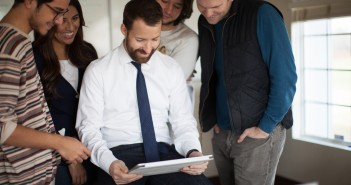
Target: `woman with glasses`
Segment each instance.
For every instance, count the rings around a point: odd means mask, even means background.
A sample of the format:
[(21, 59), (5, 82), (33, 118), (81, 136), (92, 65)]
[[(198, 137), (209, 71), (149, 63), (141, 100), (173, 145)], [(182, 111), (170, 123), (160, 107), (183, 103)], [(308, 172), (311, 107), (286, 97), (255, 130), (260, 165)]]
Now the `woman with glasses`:
[[(76, 0), (71, 0), (68, 8), (69, 12), (57, 12), (57, 17), (63, 16), (63, 24), (55, 26), (46, 36), (40, 36), (36, 33), (36, 38), (33, 44), (34, 50), (35, 60), (43, 85), (46, 99), (52, 116), (56, 131), (62, 135), (78, 138), (77, 132), (75, 129), (76, 116), (80, 87), (84, 71), (87, 66), (92, 60), (97, 59), (97, 53), (93, 46), (83, 40), (83, 33), (84, 19), (80, 3)], [(81, 164), (68, 164), (64, 161), (59, 165), (55, 179), (55, 185), (88, 184), (92, 184), (94, 180), (95, 172), (96, 167), (87, 159)]]

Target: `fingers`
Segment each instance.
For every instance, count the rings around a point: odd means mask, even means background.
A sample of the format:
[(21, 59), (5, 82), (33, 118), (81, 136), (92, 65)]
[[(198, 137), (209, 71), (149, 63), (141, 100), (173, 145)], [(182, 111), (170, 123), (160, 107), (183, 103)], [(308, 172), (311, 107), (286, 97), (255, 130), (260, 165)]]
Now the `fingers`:
[(84, 160), (88, 159), (91, 155), (91, 152), (88, 148), (84, 147), (83, 151), (85, 155), (84, 155), (83, 159), (84, 157)]
[(254, 138), (257, 139), (261, 139), (266, 138), (270, 135), (269, 134), (265, 132), (258, 127), (253, 127), (246, 129), (240, 136), (238, 140), (236, 141), (239, 143), (243, 142), (246, 137)]
[(68, 167), (72, 180), (72, 184), (75, 185), (81, 185), (87, 182), (87, 176), (86, 171), (83, 165), (81, 164), (74, 165), (70, 164), (72, 165), (68, 165)]
[(62, 142), (60, 142), (59, 147), (57, 150), (60, 154), (67, 162), (69, 164), (74, 164), (81, 163), (85, 160), (88, 159), (91, 154), (91, 152), (78, 140), (72, 137), (68, 137), (62, 136), (59, 138), (62, 139)]
[(220, 133), (220, 129), (217, 124), (214, 126), (214, 131), (217, 135), (218, 134)]
[(193, 165), (186, 167), (184, 167), (181, 171), (188, 174), (193, 175), (199, 175), (203, 173), (207, 169), (208, 163), (209, 162), (204, 162), (204, 163)]
[(249, 131), (247, 128), (240, 136), (238, 140), (236, 141), (239, 143), (243, 142), (246, 137), (248, 136), (249, 132)]
[(76, 161), (73, 163), (81, 163), (85, 160), (86, 160), (90, 157), (91, 153), (85, 146), (82, 148), (82, 153), (77, 156), (77, 158), (73, 159)]
[(72, 164), (75, 165), (83, 162), (84, 160), (82, 157), (78, 156), (75, 158), (66, 159), (66, 163), (68, 164)]
[(137, 180), (143, 177), (142, 175), (130, 174), (128, 174), (128, 169), (124, 162), (120, 160), (115, 160), (117, 161), (113, 161), (110, 166), (109, 171), (112, 177), (116, 184), (127, 184)]
[(141, 175), (131, 174), (125, 174), (123, 175), (119, 178), (113, 178), (116, 184), (128, 184), (135, 181), (140, 179), (141, 178), (143, 177)]
[(72, 175), (72, 184), (75, 185), (81, 185), (85, 183), (86, 183), (87, 179), (87, 177), (85, 176), (79, 176), (73, 177)]

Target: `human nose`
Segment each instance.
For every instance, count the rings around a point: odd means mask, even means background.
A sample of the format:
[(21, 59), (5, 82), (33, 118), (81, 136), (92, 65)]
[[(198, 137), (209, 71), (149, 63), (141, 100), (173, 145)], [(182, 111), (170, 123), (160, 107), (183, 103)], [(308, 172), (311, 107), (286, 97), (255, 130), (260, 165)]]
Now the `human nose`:
[(144, 46), (143, 48), (145, 52), (149, 54), (150, 52), (151, 54), (152, 48), (153, 50), (152, 43), (151, 42), (147, 42)]
[(68, 30), (73, 30), (74, 25), (73, 25), (72, 21), (68, 20), (67, 19), (65, 27), (67, 31)]
[(173, 9), (172, 5), (168, 4), (167, 4), (164, 9), (164, 11), (168, 14), (170, 14), (171, 13)]
[(54, 19), (54, 23), (57, 24), (62, 24), (63, 22), (63, 16), (59, 16), (61, 17), (56, 17), (58, 18)]
[(214, 12), (208, 9), (205, 10), (201, 13), (206, 17), (212, 17), (213, 13)]

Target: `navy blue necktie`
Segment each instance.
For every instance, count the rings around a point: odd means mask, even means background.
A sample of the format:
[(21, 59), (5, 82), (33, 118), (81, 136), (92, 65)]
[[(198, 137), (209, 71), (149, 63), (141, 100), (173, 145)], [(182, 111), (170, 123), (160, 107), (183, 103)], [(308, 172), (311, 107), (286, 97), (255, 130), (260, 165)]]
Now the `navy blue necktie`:
[(145, 81), (144, 76), (141, 70), (141, 64), (134, 62), (131, 63), (137, 68), (137, 78), (136, 82), (137, 98), (138, 102), (139, 114), (141, 125), (142, 134), (143, 140), (144, 150), (146, 161), (147, 162), (151, 162), (158, 161), (160, 160), (158, 151), (157, 142), (155, 137), (155, 133), (153, 125), (152, 117), (148, 97), (146, 85)]

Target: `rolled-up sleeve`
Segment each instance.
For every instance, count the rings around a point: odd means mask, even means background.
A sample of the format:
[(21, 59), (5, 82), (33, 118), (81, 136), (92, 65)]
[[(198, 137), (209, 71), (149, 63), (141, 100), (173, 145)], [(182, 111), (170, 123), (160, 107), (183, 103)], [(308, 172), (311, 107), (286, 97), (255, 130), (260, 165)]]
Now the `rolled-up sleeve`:
[(18, 100), (19, 93), (20, 87), (19, 87), (21, 75), (21, 69), (19, 61), (10, 57), (6, 55), (0, 55), (0, 135), (0, 139), (1, 145), (7, 140), (14, 131), (17, 126), (17, 116), (15, 111)]

